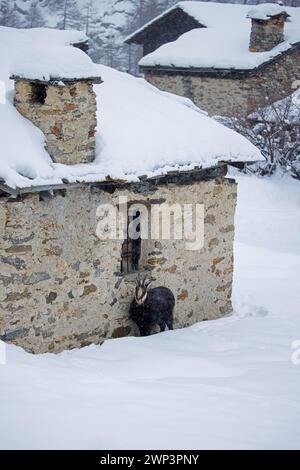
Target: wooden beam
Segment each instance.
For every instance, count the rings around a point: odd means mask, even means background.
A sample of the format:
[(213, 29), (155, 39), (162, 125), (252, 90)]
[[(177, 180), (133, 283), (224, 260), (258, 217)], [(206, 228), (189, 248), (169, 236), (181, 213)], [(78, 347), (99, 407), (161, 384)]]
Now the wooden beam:
[(88, 81), (93, 83), (94, 84), (99, 84), (103, 83), (103, 80), (98, 76), (93, 76), (85, 78), (75, 78), (71, 79), (71, 78), (56, 77), (50, 78), (50, 80), (35, 79), (31, 79), (24, 77), (15, 75), (11, 75), (9, 79), (16, 81), (25, 81), (27, 82), (40, 84), (47, 85), (59, 86), (59, 83), (62, 82), (68, 84), (74, 84), (81, 81)]
[(148, 178), (144, 175), (141, 177), (139, 182), (131, 182), (124, 180), (110, 180), (95, 182), (76, 182), (72, 183), (64, 182), (59, 184), (34, 186), (13, 189), (9, 187), (2, 181), (0, 181), (0, 190), (8, 194), (16, 197), (22, 195), (32, 193), (52, 193), (56, 191), (63, 190), (86, 188), (87, 187), (110, 192), (113, 192), (117, 189), (123, 188), (137, 192), (150, 189), (156, 186), (172, 184), (179, 185), (190, 184), (197, 181), (206, 181), (212, 179), (220, 178), (225, 176), (227, 172), (227, 163), (223, 162), (214, 167), (208, 168), (201, 168), (197, 167), (193, 169), (185, 171), (175, 170), (170, 171), (166, 174), (159, 175)]
[(18, 190), (16, 190), (6, 185), (3, 180), (0, 180), (0, 191), (1, 191), (9, 195), (11, 195), (17, 197), (19, 193), (18, 194)]

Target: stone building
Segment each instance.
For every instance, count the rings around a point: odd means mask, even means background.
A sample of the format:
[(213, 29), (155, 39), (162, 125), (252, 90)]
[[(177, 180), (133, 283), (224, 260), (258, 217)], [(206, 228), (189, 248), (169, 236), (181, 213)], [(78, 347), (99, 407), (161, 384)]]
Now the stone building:
[[(165, 94), (128, 75), (100, 66), (94, 66), (84, 53), (71, 49), (63, 51), (55, 64), (47, 58), (51, 51), (45, 49), (45, 60), (40, 63), (41, 69), (22, 64), (14, 67), (15, 106), (21, 114), (16, 113), (11, 102), (7, 101), (7, 116), (13, 116), (6, 125), (9, 133), (23, 139), (23, 152), (18, 152), (18, 142), (1, 141), (0, 180), (0, 340), (14, 343), (33, 353), (56, 352), (137, 333), (135, 326), (128, 318), (128, 308), (133, 296), (136, 273), (150, 273), (155, 280), (154, 285), (164, 285), (172, 289), (176, 298), (175, 327), (185, 327), (198, 321), (217, 318), (230, 312), (233, 268), (234, 217), (237, 193), (236, 181), (226, 177), (227, 164), (260, 160), (260, 153), (247, 140), (195, 110), (191, 104)], [(125, 196), (129, 206), (138, 202), (148, 211), (154, 207), (177, 204), (203, 205), (204, 245), (196, 250), (187, 249), (187, 237), (183, 234), (182, 239), (155, 237), (133, 240), (126, 230), (121, 237), (102, 238), (96, 230), (105, 213), (98, 210), (108, 204), (118, 212)], [(48, 156), (42, 148), (38, 128), (43, 132)], [(58, 68), (64, 69), (64, 76), (56, 76)], [(95, 156), (95, 135), (99, 154)], [(133, 216), (126, 212), (127, 222)], [(162, 117), (162, 108), (167, 117)], [(64, 66), (70, 64), (70, 71)]]
[(211, 115), (230, 115), (241, 114), (245, 115), (270, 101), (276, 101), (291, 93), (292, 83), (300, 79), (300, 8), (284, 7), (274, 4), (261, 4), (249, 11), (249, 5), (226, 4), (192, 1), (184, 1), (179, 3), (125, 39), (128, 44), (135, 43), (143, 46), (144, 56), (140, 62), (140, 68), (149, 82), (163, 90), (172, 92), (190, 98), (201, 108), (205, 110)]

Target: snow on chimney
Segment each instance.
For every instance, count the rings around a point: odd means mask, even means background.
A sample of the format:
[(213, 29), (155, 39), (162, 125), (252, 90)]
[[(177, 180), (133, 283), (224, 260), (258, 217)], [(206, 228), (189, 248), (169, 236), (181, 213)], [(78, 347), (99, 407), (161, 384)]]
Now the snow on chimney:
[(93, 83), (101, 83), (101, 79), (97, 75), (97, 70), (89, 57), (82, 51), (70, 46), (56, 47), (47, 47), (24, 49), (12, 68), (12, 74), (11, 78), (15, 80), (15, 97), (14, 102), (18, 111), (38, 127), (45, 134), (46, 149), (54, 162), (63, 164), (72, 165), (91, 162), (94, 158), (96, 141), (95, 137), (97, 120), (96, 115), (97, 106), (95, 93), (93, 89)]
[(247, 18), (251, 18), (251, 30), (249, 50), (252, 52), (260, 52), (269, 51), (279, 44), (284, 41), (284, 25), (286, 20), (290, 15), (285, 11), (283, 7), (277, 4), (261, 4), (249, 11)]

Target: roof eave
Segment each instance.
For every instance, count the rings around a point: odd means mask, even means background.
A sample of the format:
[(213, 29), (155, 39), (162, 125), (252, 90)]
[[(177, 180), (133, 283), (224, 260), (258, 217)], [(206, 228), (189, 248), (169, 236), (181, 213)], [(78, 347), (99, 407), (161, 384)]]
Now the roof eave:
[(16, 81), (21, 80), (42, 84), (49, 84), (56, 85), (60, 82), (67, 83), (73, 83), (81, 81), (89, 81), (95, 84), (99, 84), (103, 83), (102, 79), (98, 76), (94, 76), (78, 78), (71, 78), (55, 77), (51, 77), (50, 80), (43, 80), (34, 78), (30, 78), (18, 75), (11, 75), (9, 78)]
[(182, 12), (199, 23), (199, 27), (201, 24), (204, 28), (206, 26), (203, 24), (193, 16), (188, 13), (180, 4), (176, 4), (161, 14), (154, 18), (143, 26), (132, 33), (123, 40), (124, 43), (129, 44), (142, 44), (143, 38), (143, 36), (153, 25), (161, 20), (166, 18), (169, 14), (174, 12), (174, 11), (178, 10)]
[(255, 73), (263, 68), (269, 64), (275, 62), (280, 58), (285, 55), (289, 54), (293, 52), (300, 47), (300, 41), (292, 44), (290, 48), (277, 54), (277, 55), (255, 67), (246, 69), (228, 68), (204, 67), (184, 67), (170, 66), (156, 65), (152, 66), (146, 65), (138, 65), (142, 71), (156, 71), (167, 72), (172, 73), (173, 72), (202, 74), (217, 75), (225, 77), (234, 75), (239, 76), (247, 75)]
[(133, 43), (138, 44), (140, 44), (140, 42), (136, 42), (137, 37), (141, 34), (143, 33), (150, 27), (160, 19), (164, 18), (166, 16), (172, 11), (177, 9), (181, 9), (181, 7), (180, 6), (176, 4), (161, 14), (157, 16), (141, 27), (126, 37), (123, 41), (124, 43), (129, 44)]
[[(232, 163), (225, 161), (221, 161), (214, 166), (206, 168), (196, 167), (190, 170), (181, 171), (177, 170), (170, 171), (164, 174), (149, 177), (146, 175), (139, 177), (139, 182), (132, 182), (125, 180), (112, 179), (108, 177), (106, 180), (95, 182), (78, 182), (68, 183), (67, 181), (60, 184), (52, 184), (37, 186), (33, 186), (12, 188), (5, 184), (4, 180), (0, 180), (0, 191), (10, 197), (16, 198), (23, 195), (33, 193), (50, 193), (54, 191), (69, 189), (77, 189), (85, 187), (96, 188), (100, 190), (108, 191), (127, 188), (129, 187), (138, 192), (146, 185), (153, 186), (168, 184), (187, 184), (196, 181), (204, 181), (225, 176), (227, 172), (227, 165)], [(239, 163), (248, 163), (242, 161)]]
[(187, 73), (191, 74), (216, 75), (224, 76), (235, 74), (241, 74), (245, 75), (249, 73), (255, 69), (236, 69), (232, 68), (228, 69), (211, 67), (209, 68), (201, 67), (203, 68), (197, 67), (189, 67), (167, 66), (158, 65), (152, 66), (147, 66), (139, 65), (140, 69), (145, 72), (150, 71), (160, 72), (175, 73)]

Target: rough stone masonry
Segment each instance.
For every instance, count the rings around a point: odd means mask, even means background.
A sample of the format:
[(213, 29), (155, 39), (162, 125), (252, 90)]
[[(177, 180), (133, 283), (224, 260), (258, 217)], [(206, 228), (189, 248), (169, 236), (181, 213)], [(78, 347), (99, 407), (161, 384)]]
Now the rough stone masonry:
[(128, 319), (128, 310), (133, 294), (135, 275), (125, 275), (120, 272), (122, 240), (101, 240), (96, 235), (97, 220), (96, 211), (99, 204), (107, 203), (118, 204), (119, 196), (127, 196), (128, 201), (135, 200), (148, 201), (162, 199), (168, 204), (181, 203), (203, 203), (205, 208), (205, 243), (201, 251), (186, 251), (185, 240), (143, 240), (139, 270), (150, 272), (155, 279), (154, 285), (165, 285), (173, 291), (176, 298), (175, 317), (175, 327), (179, 328), (191, 325), (197, 321), (217, 318), (231, 311), (231, 298), (233, 267), (234, 216), (236, 201), (236, 182), (222, 178), (179, 185), (165, 185), (157, 186), (147, 193), (138, 193), (128, 189), (118, 189), (111, 194), (105, 190), (88, 186), (75, 189), (57, 190), (51, 198), (38, 193), (25, 194), (14, 199), (7, 196), (0, 197), (0, 339), (20, 346), (32, 353), (57, 352), (94, 343), (102, 343), (104, 339), (136, 334), (135, 325)]
[(267, 64), (250, 72), (240, 74), (236, 71), (227, 74), (215, 72), (211, 73), (207, 71), (198, 72), (191, 69), (184, 71), (165, 71), (153, 68), (145, 71), (145, 77), (150, 83), (164, 91), (166, 91), (190, 98), (197, 105), (206, 111), (212, 116), (218, 115), (229, 116), (247, 115), (259, 107), (276, 101), (292, 93), (292, 85), (295, 81), (300, 79), (300, 47), (283, 54)]
[(278, 15), (270, 18), (266, 20), (261, 20), (252, 18), (249, 50), (252, 52), (261, 52), (268, 51), (272, 49), (279, 44), (284, 41), (284, 24), (287, 16), (284, 12)]
[(74, 164), (90, 162), (94, 159), (95, 149), (96, 115), (96, 98), (93, 88), (93, 80), (76, 80), (69, 82), (41, 82), (15, 78), (15, 105), (18, 111), (43, 131), (46, 139), (46, 149), (55, 163)]

